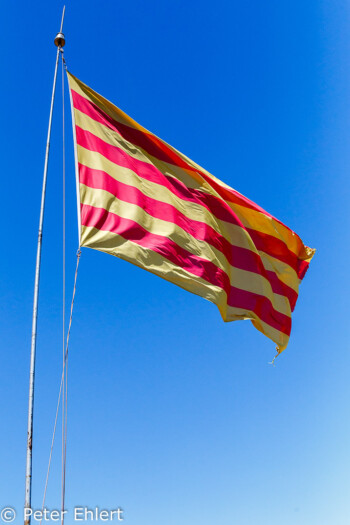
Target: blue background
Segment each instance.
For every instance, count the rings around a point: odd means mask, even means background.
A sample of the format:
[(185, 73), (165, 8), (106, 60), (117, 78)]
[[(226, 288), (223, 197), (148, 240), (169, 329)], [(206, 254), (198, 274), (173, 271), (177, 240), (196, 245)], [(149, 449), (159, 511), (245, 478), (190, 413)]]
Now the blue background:
[[(69, 357), (67, 506), (71, 524), (74, 505), (107, 508), (123, 507), (126, 525), (346, 525), (350, 522), (349, 491), (350, 454), (348, 277), (349, 245), (349, 94), (350, 8), (347, 0), (179, 1), (92, 2), (87, 0), (68, 3), (64, 28), (66, 39), (65, 55), (70, 71), (145, 126), (290, 226), (317, 253), (301, 287), (289, 347), (270, 367), (275, 345), (246, 322), (223, 324), (216, 306), (127, 263), (84, 248), (80, 266)], [(9, 2), (1, 1), (1, 43), (2, 68), (1, 97), (1, 278), (0, 485), (0, 507), (15, 506), (20, 524), (24, 493), (28, 379), (33, 285), (44, 154), (56, 48), (52, 45), (62, 15), (62, 2)], [(38, 332), (33, 469), (33, 508), (41, 506), (61, 371), (62, 351), (62, 103), (59, 75), (52, 136), (43, 247)], [(66, 84), (67, 186), (67, 311), (70, 303), (77, 245), (75, 181), (68, 92)], [(51, 509), (60, 507), (60, 433), (58, 429), (46, 504)]]

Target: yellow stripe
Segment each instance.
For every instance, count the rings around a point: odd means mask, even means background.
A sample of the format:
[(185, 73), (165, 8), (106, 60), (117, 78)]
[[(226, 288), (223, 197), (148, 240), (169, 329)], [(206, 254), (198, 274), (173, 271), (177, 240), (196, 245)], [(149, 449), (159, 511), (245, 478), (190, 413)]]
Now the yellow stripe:
[(193, 189), (197, 189), (205, 193), (214, 194), (211, 187), (206, 183), (203, 184), (202, 178), (198, 175), (196, 178), (185, 170), (175, 165), (167, 163), (151, 155), (140, 147), (135, 145), (124, 138), (118, 133), (112, 130), (103, 124), (98, 122), (79, 110), (75, 109), (75, 120), (77, 125), (85, 131), (88, 131), (109, 144), (120, 148), (133, 158), (154, 166), (160, 171), (166, 175), (181, 181), (189, 188)]
[[(225, 199), (228, 205), (235, 211), (242, 221), (245, 226), (252, 228), (259, 232), (266, 233), (285, 242), (289, 250), (303, 260), (310, 261), (315, 253), (315, 250), (305, 246), (300, 238), (296, 233), (267, 213), (249, 208), (231, 201), (229, 199)], [(219, 179), (187, 157), (180, 152), (177, 152), (183, 159), (196, 169), (203, 171), (207, 176), (211, 178), (224, 189), (232, 191), (231, 187)], [(245, 197), (236, 190), (233, 190), (240, 196)], [(214, 190), (213, 194), (217, 194)]]
[[(229, 205), (239, 216), (245, 226), (270, 235), (285, 242), (289, 250), (291, 251), (301, 259), (310, 261), (315, 251), (304, 245), (298, 235), (282, 224), (271, 217), (262, 213), (226, 200)], [(121, 110), (100, 95), (71, 75), (70, 80), (71, 87), (88, 100), (91, 99), (110, 116), (120, 122), (143, 132), (154, 135), (139, 124)], [(232, 190), (232, 188), (218, 179), (206, 170), (189, 158), (158, 137), (157, 138), (163, 143), (172, 150), (187, 163), (192, 166), (194, 171), (181, 169), (182, 176), (180, 179), (184, 181), (186, 185), (190, 187), (194, 180), (200, 183), (200, 190), (205, 190), (216, 196), (219, 194), (205, 181), (199, 175), (196, 170), (202, 171), (209, 177), (224, 188)], [(182, 178), (185, 172), (188, 175), (186, 183)], [(151, 156), (142, 150), (149, 159)], [(152, 157), (152, 163), (154, 164), (154, 157)]]
[(177, 196), (170, 190), (164, 186), (150, 181), (138, 176), (135, 172), (125, 167), (121, 167), (105, 158), (102, 154), (88, 150), (78, 145), (78, 158), (81, 163), (90, 168), (104, 171), (112, 177), (120, 182), (137, 187), (145, 194), (154, 198), (159, 201), (173, 206), (191, 220), (202, 222), (207, 224), (224, 237), (231, 243), (234, 238), (234, 245), (248, 249), (257, 253), (255, 246), (248, 233), (241, 227), (218, 219), (211, 214), (210, 211), (199, 203), (186, 201)]
[(150, 135), (155, 135), (149, 131), (135, 121), (129, 116), (120, 109), (105, 98), (98, 94), (85, 84), (79, 80), (70, 73), (68, 73), (69, 84), (71, 89), (72, 89), (85, 98), (89, 101), (94, 103), (99, 106), (102, 110), (112, 118), (116, 120), (121, 123)]
[(96, 249), (108, 253), (112, 254), (160, 276), (165, 279), (185, 289), (203, 297), (219, 306), (223, 313), (226, 311), (227, 296), (225, 291), (219, 287), (212, 285), (203, 279), (170, 262), (170, 261), (150, 249), (142, 247), (134, 242), (125, 239), (121, 236), (111, 232), (99, 230), (92, 227), (82, 226), (82, 246)]
[(290, 337), (282, 332), (279, 331), (267, 324), (263, 321), (258, 318), (253, 320), (252, 321), (253, 325), (261, 332), (275, 342), (277, 346), (276, 347), (277, 352), (280, 353), (285, 350), (288, 344)]
[(290, 306), (287, 298), (281, 295), (274, 293), (268, 280), (259, 274), (236, 268), (230, 265), (226, 258), (221, 252), (204, 241), (199, 240), (188, 233), (174, 223), (155, 218), (148, 214), (139, 206), (117, 199), (115, 196), (104, 190), (92, 188), (81, 184), (80, 188), (81, 202), (90, 206), (105, 209), (123, 218), (134, 221), (141, 225), (144, 229), (153, 234), (159, 235), (172, 240), (179, 246), (199, 257), (206, 259), (214, 264), (228, 275), (231, 285), (240, 289), (267, 297), (271, 302), (274, 308), (285, 315), (290, 316), (291, 312)]
[(245, 227), (250, 228), (262, 233), (270, 235), (284, 242), (287, 248), (298, 257), (302, 259), (307, 258), (303, 245), (299, 237), (291, 231), (276, 221), (271, 217), (260, 212), (228, 201), (226, 201), (231, 208), (233, 209)]
[(230, 244), (243, 248), (248, 249), (260, 256), (266, 269), (271, 270), (278, 274), (280, 280), (298, 292), (299, 280), (296, 273), (291, 267), (280, 261), (272, 257), (257, 251), (255, 246), (249, 235), (245, 230), (238, 226), (218, 219), (211, 214), (208, 210), (198, 203), (188, 202), (175, 195), (168, 189), (163, 186), (139, 177), (136, 173), (129, 169), (121, 167), (110, 161), (98, 152), (93, 152), (78, 145), (77, 149), (79, 162), (90, 168), (104, 171), (112, 177), (120, 182), (137, 187), (145, 194), (149, 196), (153, 196), (159, 201), (173, 206), (191, 220), (202, 222), (206, 223), (221, 235), (225, 237)]
[[(83, 130), (88, 131), (108, 143), (119, 148), (133, 158), (154, 166), (166, 175), (173, 176), (184, 183), (188, 187), (201, 190), (203, 188), (179, 168), (158, 160), (144, 153), (141, 148), (137, 148), (131, 143), (122, 138), (119, 134), (98, 123), (80, 111), (76, 110), (75, 114), (77, 123)], [(291, 287), (298, 293), (299, 279), (293, 268), (269, 255), (259, 251), (250, 243), (237, 244), (237, 242), (232, 242), (233, 236), (237, 233), (233, 230), (238, 227), (215, 218), (216, 224), (209, 224), (216, 230), (224, 235), (230, 243), (252, 250), (259, 254), (263, 261), (265, 268), (276, 272), (281, 281)], [(110, 166), (106, 168), (98, 168), (108, 172), (116, 165), (105, 159)], [(249, 227), (253, 227), (246, 219), (242, 220)], [(89, 161), (89, 167), (93, 168), (93, 161)], [(241, 207), (237, 206), (237, 211)], [(99, 153), (91, 153), (94, 155)]]
[(299, 289), (300, 281), (296, 273), (292, 267), (285, 263), (263, 252), (259, 252), (261, 259), (265, 269), (274, 272), (278, 276), (279, 280), (294, 290), (298, 295)]
[(276, 350), (280, 353), (287, 347), (289, 340), (289, 336), (272, 327), (263, 321), (253, 312), (239, 308), (235, 308), (228, 306), (226, 314), (228, 318), (223, 321), (250, 320), (256, 328), (266, 336), (277, 344)]
[(225, 291), (190, 273), (180, 267), (175, 265), (150, 249), (144, 248), (131, 241), (127, 241), (119, 235), (109, 232), (98, 230), (94, 228), (82, 226), (82, 246), (89, 247), (119, 257), (153, 273), (183, 288), (188, 291), (204, 298), (217, 305), (224, 320), (229, 321), (245, 319), (250, 319), (256, 327), (279, 346), (279, 351), (283, 350), (287, 344), (288, 340), (288, 336), (271, 327), (264, 322), (252, 311), (229, 307), (227, 305), (227, 297)]

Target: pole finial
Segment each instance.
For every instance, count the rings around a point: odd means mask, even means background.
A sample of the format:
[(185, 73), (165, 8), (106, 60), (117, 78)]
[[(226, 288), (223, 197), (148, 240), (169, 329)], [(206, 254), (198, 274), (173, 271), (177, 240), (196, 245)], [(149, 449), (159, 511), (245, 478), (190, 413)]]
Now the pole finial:
[(55, 45), (58, 47), (64, 47), (65, 43), (65, 38), (63, 33), (62, 32), (58, 32), (54, 40)]

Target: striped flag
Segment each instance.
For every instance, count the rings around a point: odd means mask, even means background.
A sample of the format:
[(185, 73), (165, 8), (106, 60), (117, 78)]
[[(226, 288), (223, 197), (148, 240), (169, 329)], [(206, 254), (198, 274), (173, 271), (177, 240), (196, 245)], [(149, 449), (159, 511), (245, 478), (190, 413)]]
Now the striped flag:
[(305, 274), (314, 251), (303, 244), (300, 238), (290, 229), (254, 203), (216, 178), (184, 155), (144, 128), (111, 103), (69, 73), (69, 80), (76, 145), (77, 182), (80, 199), (80, 245), (102, 251), (124, 259), (216, 304), (224, 321), (250, 319), (255, 327), (276, 343), (278, 353), (287, 347), (291, 329), (291, 315), (296, 303), (299, 285)]

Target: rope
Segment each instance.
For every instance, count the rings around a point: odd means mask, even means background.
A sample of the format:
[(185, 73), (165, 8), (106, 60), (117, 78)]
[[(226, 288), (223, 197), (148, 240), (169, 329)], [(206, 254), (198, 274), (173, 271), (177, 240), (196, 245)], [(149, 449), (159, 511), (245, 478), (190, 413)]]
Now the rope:
[[(77, 278), (80, 258), (81, 254), (80, 248), (77, 253), (77, 260), (74, 280), (74, 284), (71, 304), (69, 326), (67, 335), (64, 362), (61, 378), (60, 386), (59, 390), (56, 414), (50, 452), (46, 480), (42, 505), (42, 511), (44, 511), (45, 502), (49, 476), (51, 464), (52, 454), (57, 424), (58, 414), (61, 397), (63, 384), (65, 376), (65, 368), (67, 360), (68, 354), (70, 333), (72, 321), (74, 302), (76, 291)], [(40, 524), (41, 525), (42, 520), (41, 517)]]
[[(63, 379), (63, 373), (62, 375), (61, 382), (59, 392), (55, 419), (53, 432), (50, 451), (48, 466), (45, 485), (43, 500), (42, 505), (42, 511), (44, 511), (48, 481), (50, 471), (52, 455), (55, 436), (57, 423), (59, 407), (60, 403), (62, 387)], [(41, 525), (42, 519), (41, 517), (40, 524)]]
[[(74, 280), (74, 284), (71, 304), (70, 315), (68, 330), (67, 334), (65, 355), (64, 358), (62, 375), (61, 382), (62, 384), (64, 381), (64, 376), (66, 376), (66, 387), (67, 385), (67, 372), (65, 375), (65, 371), (67, 370), (68, 361), (68, 357), (69, 341), (72, 322), (73, 311), (78, 271), (81, 254), (80, 248), (77, 253), (77, 261)], [(62, 494), (62, 511), (64, 511), (65, 493), (66, 467), (66, 456), (67, 434), (67, 410), (65, 412), (65, 428), (64, 451), (64, 469), (63, 473)], [(64, 519), (65, 514), (62, 512), (61, 522), (63, 525)], [(66, 389), (66, 393), (65, 404), (67, 409), (67, 388)]]

